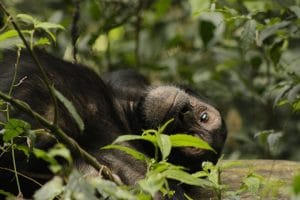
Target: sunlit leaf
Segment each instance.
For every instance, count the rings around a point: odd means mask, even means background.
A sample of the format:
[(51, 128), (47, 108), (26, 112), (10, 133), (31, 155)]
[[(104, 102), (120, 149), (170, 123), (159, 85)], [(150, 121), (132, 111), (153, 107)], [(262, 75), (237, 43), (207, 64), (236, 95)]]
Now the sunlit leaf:
[(103, 178), (98, 177), (96, 178), (91, 178), (90, 181), (91, 183), (105, 199), (106, 198), (112, 199), (110, 198), (117, 199), (124, 199), (133, 200), (137, 200), (137, 198), (127, 190), (124, 188), (117, 186), (114, 182), (102, 179)]
[(58, 144), (56, 145), (52, 148), (49, 150), (48, 155), (52, 157), (54, 157), (58, 156), (63, 158), (68, 161), (69, 164), (73, 163), (72, 162), (72, 158), (70, 150), (63, 145), (62, 144)]
[(138, 160), (147, 161), (149, 160), (149, 158), (143, 154), (139, 152), (134, 149), (124, 146), (118, 145), (108, 145), (101, 148), (103, 150), (113, 149), (117, 149), (122, 151), (130, 155), (136, 159)]
[(59, 29), (63, 30), (65, 29), (62, 25), (48, 22), (41, 22), (37, 24), (36, 27), (37, 28), (41, 28), (45, 30), (52, 29)]
[(31, 128), (30, 124), (22, 120), (18, 119), (11, 119), (5, 124), (4, 128), (5, 132), (4, 130), (3, 141), (6, 142), (7, 142), (16, 137), (30, 130)]
[(170, 139), (172, 144), (172, 147), (193, 147), (207, 150), (211, 150), (211, 151), (215, 152), (215, 151), (208, 143), (201, 139), (200, 138), (189, 135), (183, 134), (173, 134), (175, 135), (170, 135)]
[(114, 143), (118, 143), (134, 140), (143, 140), (148, 141), (152, 143), (156, 143), (156, 141), (155, 136), (151, 135), (141, 135), (143, 136), (137, 135), (123, 135), (119, 136), (113, 143), (116, 144)]
[(17, 19), (28, 24), (35, 24), (36, 20), (30, 15), (26, 14), (18, 14), (16, 17)]
[(171, 151), (171, 141), (169, 136), (164, 134), (158, 134), (157, 139), (158, 146), (160, 150), (162, 155), (162, 159), (165, 160), (169, 155)]
[(207, 180), (198, 178), (188, 173), (181, 170), (177, 170), (171, 169), (172, 170), (167, 170), (163, 172), (163, 175), (170, 179), (176, 180), (186, 184), (192, 185), (196, 186), (207, 187), (211, 185)]
[(142, 180), (138, 183), (143, 190), (151, 194), (152, 197), (154, 197), (157, 192), (158, 192), (164, 183), (164, 179), (165, 180), (161, 173), (151, 172), (148, 174), (147, 174), (146, 178)]
[(64, 193), (61, 196), (63, 197), (60, 199), (70, 200), (68, 199), (81, 200), (97, 200), (100, 199), (96, 197), (95, 192), (95, 188), (90, 184), (89, 184), (83, 174), (82, 176), (77, 170), (73, 170), (68, 179), (68, 182), (64, 189)]
[(49, 200), (53, 199), (63, 192), (63, 181), (61, 177), (57, 176), (56, 176), (51, 180), (45, 184), (38, 190), (35, 192), (34, 197), (35, 200), (45, 200), (45, 199)]

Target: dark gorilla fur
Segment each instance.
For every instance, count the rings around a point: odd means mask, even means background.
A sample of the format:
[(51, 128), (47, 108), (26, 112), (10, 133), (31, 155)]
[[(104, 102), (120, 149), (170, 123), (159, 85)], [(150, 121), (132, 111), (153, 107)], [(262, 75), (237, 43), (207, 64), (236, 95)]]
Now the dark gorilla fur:
[[(201, 100), (193, 91), (171, 86), (150, 86), (148, 80), (140, 74), (129, 70), (125, 70), (104, 74), (102, 78), (86, 67), (69, 63), (45, 53), (38, 52), (37, 56), (42, 64), (55, 87), (69, 100), (73, 103), (84, 122), (85, 126), (83, 133), (80, 132), (75, 122), (63, 105), (59, 104), (59, 126), (86, 150), (98, 159), (100, 163), (105, 164), (126, 184), (134, 184), (143, 177), (146, 171), (145, 163), (137, 161), (128, 155), (118, 150), (105, 150), (99, 151), (99, 148), (112, 142), (119, 136), (123, 134), (141, 134), (142, 129), (155, 129), (173, 117), (173, 121), (166, 130), (166, 134), (183, 133), (189, 134), (205, 139), (218, 153), (191, 148), (176, 148), (172, 150), (169, 162), (184, 166), (191, 171), (200, 170), (202, 161), (209, 161), (216, 162), (219, 157), (226, 138), (226, 128), (220, 114), (215, 108)], [(53, 106), (48, 92), (40, 77), (39, 73), (28, 52), (22, 52), (16, 81), (24, 80), (13, 90), (13, 97), (25, 101), (34, 110), (49, 120), (53, 119)], [(27, 159), (22, 153), (18, 153), (16, 162), (19, 172), (43, 183), (51, 178), (51, 174), (43, 161), (33, 158)], [(11, 84), (14, 70), (14, 65), (16, 58), (16, 53), (6, 50), (0, 63), (0, 91), (7, 92)], [(2, 168), (12, 168), (11, 154), (5, 153), (0, 158), (0, 188), (11, 192), (16, 193), (16, 184), (12, 173)], [(25, 196), (30, 196), (39, 186), (26, 179), (20, 177), (22, 190)], [(40, 124), (22, 112), (12, 109), (11, 115), (15, 118), (20, 118), (30, 123), (33, 128), (43, 128)], [(56, 143), (53, 138), (42, 136), (36, 142), (36, 148), (48, 149)], [(83, 173), (89, 174), (98, 173), (78, 157), (74, 158), (77, 168)], [(145, 145), (135, 141), (126, 144), (148, 155), (152, 156), (152, 148), (150, 144)], [(4, 116), (0, 114), (0, 120), (5, 121)], [(180, 195), (173, 199), (183, 199)]]

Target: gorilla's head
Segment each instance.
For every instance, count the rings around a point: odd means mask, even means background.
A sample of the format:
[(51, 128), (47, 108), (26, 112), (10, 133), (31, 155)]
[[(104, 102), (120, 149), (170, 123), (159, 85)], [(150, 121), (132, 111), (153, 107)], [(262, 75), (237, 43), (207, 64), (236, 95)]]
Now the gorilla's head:
[(171, 86), (159, 86), (148, 91), (143, 103), (144, 120), (147, 128), (154, 128), (162, 125), (171, 118), (175, 119), (168, 127), (166, 131), (167, 134), (185, 133), (201, 138), (211, 145), (217, 153), (210, 151), (187, 147), (183, 148), (175, 148), (172, 152), (169, 158), (169, 161), (175, 164), (179, 164), (187, 167), (192, 171), (201, 169), (201, 163), (204, 161), (209, 161), (216, 162), (219, 157), (226, 139), (227, 133), (225, 124), (218, 110), (217, 110), (212, 106), (206, 103), (193, 93)]

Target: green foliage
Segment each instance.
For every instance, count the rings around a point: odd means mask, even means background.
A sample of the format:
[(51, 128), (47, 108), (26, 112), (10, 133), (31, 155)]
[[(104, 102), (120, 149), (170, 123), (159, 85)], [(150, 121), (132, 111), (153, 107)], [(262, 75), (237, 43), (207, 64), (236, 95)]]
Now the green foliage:
[(3, 136), (3, 140), (4, 142), (8, 142), (12, 140), (14, 138), (22, 134), (26, 134), (31, 128), (30, 124), (22, 120), (16, 119), (10, 119), (5, 125), (3, 131), (4, 132)]
[(174, 120), (170, 120), (157, 130), (145, 130), (141, 136), (137, 135), (123, 135), (117, 138), (113, 143), (123, 143), (127, 141), (136, 140), (143, 140), (152, 143), (156, 149), (155, 158), (149, 158), (143, 154), (129, 147), (114, 144), (106, 146), (100, 149), (117, 149), (122, 151), (130, 155), (138, 160), (145, 161), (147, 164), (147, 168), (148, 170), (144, 179), (139, 181), (139, 185), (142, 191), (149, 193), (153, 198), (156, 193), (160, 191), (164, 193), (164, 195), (172, 195), (172, 191), (169, 191), (167, 183), (167, 179), (177, 180), (178, 181), (185, 184), (203, 187), (210, 187), (212, 184), (208, 181), (197, 177), (184, 171), (184, 168), (180, 166), (176, 166), (172, 164), (167, 162), (167, 158), (171, 152), (171, 147), (190, 147), (204, 149), (214, 151), (206, 142), (199, 138), (184, 134), (167, 135), (163, 133), (168, 124), (169, 124)]

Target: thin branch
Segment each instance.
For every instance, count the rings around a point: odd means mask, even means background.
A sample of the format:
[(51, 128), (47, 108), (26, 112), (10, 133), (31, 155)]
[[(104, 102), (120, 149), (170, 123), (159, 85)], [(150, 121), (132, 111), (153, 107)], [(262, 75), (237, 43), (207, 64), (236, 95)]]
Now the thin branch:
[(103, 177), (112, 181), (113, 181), (118, 184), (122, 184), (112, 175), (112, 173), (109, 168), (105, 166), (100, 164), (96, 158), (80, 147), (80, 146), (74, 139), (70, 137), (61, 129), (57, 126), (51, 123), (39, 114), (32, 110), (29, 105), (22, 101), (13, 98), (7, 95), (0, 91), (0, 98), (9, 103), (16, 108), (27, 114), (38, 121), (39, 123), (51, 131), (60, 142), (64, 144), (70, 149), (73, 154), (78, 155), (97, 170), (102, 172)]
[(20, 29), (16, 23), (14, 19), (10, 14), (2, 3), (1, 1), (0, 3), (0, 7), (3, 11), (8, 17), (15, 30), (17, 31), (20, 38), (24, 44), (29, 53), (33, 60), (35, 64), (38, 68), (42, 76), (42, 79), (46, 86), (50, 94), (54, 107), (54, 118), (53, 123), (56, 124), (57, 124), (58, 111), (57, 101), (54, 92), (53, 85), (52, 87), (49, 79), (43, 67), (42, 66), (33, 50), (33, 49), (30, 48), (30, 46), (26, 40)]

